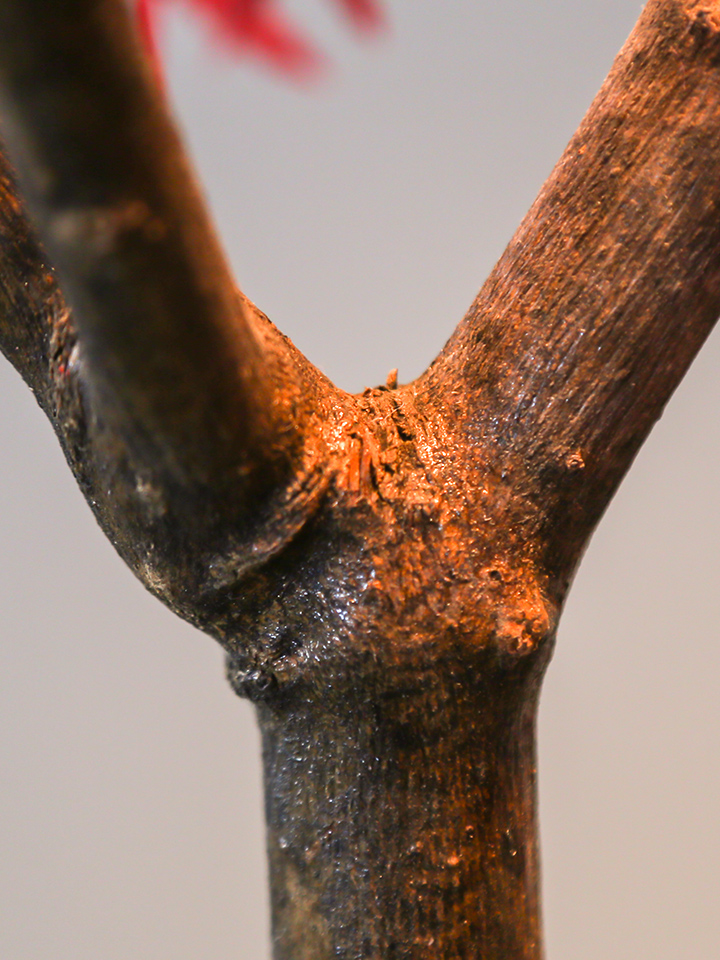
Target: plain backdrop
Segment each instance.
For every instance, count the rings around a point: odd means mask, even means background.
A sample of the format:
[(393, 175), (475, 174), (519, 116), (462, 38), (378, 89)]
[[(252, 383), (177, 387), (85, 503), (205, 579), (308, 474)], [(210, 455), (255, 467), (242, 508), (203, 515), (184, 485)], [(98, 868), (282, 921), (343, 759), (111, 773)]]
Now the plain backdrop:
[[(476, 0), (385, 0), (390, 28), (375, 41), (356, 41), (331, 0), (297, 0), (286, 7), (333, 59), (316, 84), (294, 85), (250, 59), (233, 60), (211, 42), (209, 33), (181, 6), (168, 15), (165, 49), (173, 101), (241, 286), (317, 364), (347, 390), (378, 383), (397, 365), (402, 383), (421, 372), (458, 322), (584, 113), (640, 10), (638, 0), (518, 0), (512, 5)], [(2, 631), (0, 646), (0, 957), (11, 960), (268, 960), (269, 934), (258, 739), (251, 708), (229, 692), (219, 649), (148, 596), (105, 542), (75, 486), (48, 426), (15, 372), (0, 366), (0, 600)], [(717, 591), (720, 338), (710, 340), (641, 453), (592, 541), (570, 596), (543, 694), (539, 730), (541, 820), (547, 950), (550, 960), (717, 958), (720, 873), (720, 599)]]

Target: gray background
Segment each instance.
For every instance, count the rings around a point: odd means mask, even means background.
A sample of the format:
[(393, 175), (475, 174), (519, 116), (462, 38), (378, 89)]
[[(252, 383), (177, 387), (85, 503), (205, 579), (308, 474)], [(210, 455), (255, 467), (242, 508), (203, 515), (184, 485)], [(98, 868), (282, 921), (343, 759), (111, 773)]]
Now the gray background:
[[(182, 10), (170, 17), (167, 52), (172, 94), (240, 284), (315, 362), (346, 389), (379, 382), (397, 365), (403, 382), (421, 372), (458, 321), (576, 126), (639, 12), (638, 0), (521, 0), (511, 5), (465, 0), (386, 0), (392, 28), (379, 42), (355, 43), (328, 0), (300, 0), (288, 5), (334, 59), (324, 82), (298, 89), (257, 65), (226, 59)], [(0, 528), (2, 639), (0, 646), (0, 956), (11, 960), (184, 960), (269, 957), (258, 741), (251, 709), (226, 689), (219, 650), (144, 593), (97, 530), (30, 395), (6, 364), (0, 368)], [(540, 723), (540, 794), (548, 955), (554, 960), (717, 958), (720, 813), (720, 621), (716, 479), (720, 457), (718, 429), (720, 338), (711, 339), (644, 449), (592, 542), (571, 594), (543, 696)]]

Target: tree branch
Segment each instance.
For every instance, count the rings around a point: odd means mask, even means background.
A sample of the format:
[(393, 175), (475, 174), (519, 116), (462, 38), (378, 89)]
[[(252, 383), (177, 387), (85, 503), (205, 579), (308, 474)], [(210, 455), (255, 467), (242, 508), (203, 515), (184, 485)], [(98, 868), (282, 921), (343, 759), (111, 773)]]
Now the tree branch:
[(532, 502), (550, 567), (566, 581), (593, 527), (639, 447), (720, 313), (720, 4), (715, 0), (651, 0), (576, 135), (454, 336), (418, 386), (418, 393), (437, 393), (450, 407), (443, 415), (472, 437), (476, 457), (486, 458), (520, 498), (524, 493)]
[(67, 310), (53, 270), (36, 241), (28, 223), (15, 187), (15, 177), (0, 146), (0, 348), (31, 388), (42, 407), (47, 411), (51, 408), (50, 387), (50, 354), (52, 333), (57, 320), (67, 316)]
[(350, 398), (332, 387), (236, 293), (162, 103), (152, 86), (122, 0), (8, 0), (0, 6), (0, 69), (9, 141), (23, 172), (24, 188), (77, 319), (71, 320), (8, 187), (0, 237), (10, 248), (0, 266), (3, 345), (31, 384), (44, 395), (71, 464), (103, 527), (135, 572), (171, 607), (224, 642), (234, 689), (259, 701), (264, 745), (277, 960), (403, 955), (536, 960), (540, 955), (535, 817), (534, 716), (568, 578), (593, 525), (720, 309), (720, 0), (652, 0), (582, 126), (469, 313), (436, 363), (415, 385), (387, 385)]
[(0, 91), (6, 135), (19, 169), (23, 195), (59, 275), (73, 316), (25, 219), (5, 160), (0, 157), (0, 346), (34, 389), (54, 425), (77, 480), (108, 537), (141, 580), (177, 613), (224, 641), (234, 588), (246, 575), (283, 549), (312, 517), (327, 485), (331, 466), (321, 423), (339, 394), (234, 287), (176, 135), (137, 43), (124, 0), (11, 0), (0, 7)]
[(295, 356), (237, 293), (161, 98), (154, 87), (123, 0), (11, 0), (0, 9), (0, 73), (7, 142), (21, 172), (21, 187), (76, 315), (89, 391), (94, 406), (110, 421), (142, 462), (163, 465), (175, 482), (208, 484), (254, 484), (261, 469), (265, 478), (287, 474), (301, 446), (304, 391)]

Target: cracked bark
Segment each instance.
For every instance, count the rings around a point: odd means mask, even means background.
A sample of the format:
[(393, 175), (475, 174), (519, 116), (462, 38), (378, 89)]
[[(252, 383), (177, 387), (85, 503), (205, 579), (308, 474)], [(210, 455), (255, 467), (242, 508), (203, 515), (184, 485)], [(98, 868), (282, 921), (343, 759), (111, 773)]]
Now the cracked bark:
[(534, 710), (562, 604), (584, 545), (614, 490), (720, 311), (720, 2), (651, 1), (575, 137), (456, 333), (423, 377), (350, 396), (332, 386), (234, 287), (177, 140), (140, 54), (122, 0), (8, 0), (0, 10), (0, 72), (4, 133), (40, 243), (25, 219), (8, 165), (0, 169), (0, 342), (55, 425), (67, 457), (102, 527), (143, 583), (170, 607), (223, 643), (233, 688), (256, 701), (263, 734), (276, 960), (368, 957), (533, 958), (541, 956), (534, 791)]

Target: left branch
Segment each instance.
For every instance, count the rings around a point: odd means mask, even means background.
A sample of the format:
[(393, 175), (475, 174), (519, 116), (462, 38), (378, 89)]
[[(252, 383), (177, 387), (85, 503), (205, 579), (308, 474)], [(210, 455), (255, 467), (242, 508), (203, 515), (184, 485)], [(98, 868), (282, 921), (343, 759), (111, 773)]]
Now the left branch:
[(7, 0), (0, 9), (0, 73), (4, 131), (10, 153), (20, 173), (20, 186), (74, 312), (81, 345), (86, 386), (93, 404), (113, 425), (140, 461), (163, 465), (170, 477), (182, 484), (225, 485), (228, 478), (251, 477), (261, 469), (266, 476), (286, 472), (301, 439), (293, 410), (303, 393), (295, 365), (236, 290), (160, 93), (155, 88), (123, 0)]
[(67, 308), (52, 268), (33, 234), (16, 191), (15, 176), (0, 145), (0, 348), (33, 391), (41, 407), (48, 413), (52, 405), (50, 369), (53, 331), (67, 316)]
[(156, 88), (123, 0), (6, 0), (0, 6), (0, 104), (4, 136), (33, 225), (26, 220), (9, 165), (0, 154), (0, 347), (35, 391), (55, 427), (72, 468), (105, 533), (142, 581), (182, 616), (224, 641), (226, 610), (236, 583), (285, 547), (315, 513), (330, 471), (321, 424), (336, 396), (333, 388), (236, 289), (164, 102)]

